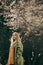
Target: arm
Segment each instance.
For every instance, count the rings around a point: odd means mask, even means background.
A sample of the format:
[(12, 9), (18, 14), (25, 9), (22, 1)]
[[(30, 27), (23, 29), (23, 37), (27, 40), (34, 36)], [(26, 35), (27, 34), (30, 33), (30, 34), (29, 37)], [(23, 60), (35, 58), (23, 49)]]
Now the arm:
[(23, 51), (23, 46), (21, 42), (18, 44), (17, 51), (17, 55), (22, 55)]

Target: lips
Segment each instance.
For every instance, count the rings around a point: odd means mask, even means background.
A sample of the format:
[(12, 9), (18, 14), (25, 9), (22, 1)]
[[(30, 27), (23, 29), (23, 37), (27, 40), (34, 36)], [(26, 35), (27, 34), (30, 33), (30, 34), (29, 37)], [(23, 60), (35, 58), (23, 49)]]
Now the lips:
[(15, 41), (15, 39), (12, 40)]

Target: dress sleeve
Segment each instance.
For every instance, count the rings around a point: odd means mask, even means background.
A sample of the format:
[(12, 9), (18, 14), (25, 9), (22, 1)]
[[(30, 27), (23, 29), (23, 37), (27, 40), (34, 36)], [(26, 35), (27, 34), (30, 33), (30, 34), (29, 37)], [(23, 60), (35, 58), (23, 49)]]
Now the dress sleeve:
[(17, 49), (17, 53), (18, 55), (22, 55), (23, 51), (23, 47), (22, 43), (19, 43)]

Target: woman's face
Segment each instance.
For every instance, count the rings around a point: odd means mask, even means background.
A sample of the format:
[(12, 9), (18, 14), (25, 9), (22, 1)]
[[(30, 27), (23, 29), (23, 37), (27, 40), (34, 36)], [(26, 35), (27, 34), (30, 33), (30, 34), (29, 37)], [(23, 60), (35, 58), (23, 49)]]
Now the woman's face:
[(15, 34), (13, 37), (13, 41), (14, 41), (18, 38), (17, 37)]

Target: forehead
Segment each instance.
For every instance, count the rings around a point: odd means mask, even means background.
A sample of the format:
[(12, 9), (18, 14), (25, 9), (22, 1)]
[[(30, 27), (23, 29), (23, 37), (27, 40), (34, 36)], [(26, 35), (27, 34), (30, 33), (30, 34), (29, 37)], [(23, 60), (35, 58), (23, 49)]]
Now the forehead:
[(17, 36), (17, 33), (13, 33), (13, 36)]

